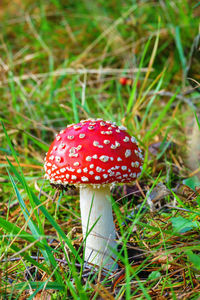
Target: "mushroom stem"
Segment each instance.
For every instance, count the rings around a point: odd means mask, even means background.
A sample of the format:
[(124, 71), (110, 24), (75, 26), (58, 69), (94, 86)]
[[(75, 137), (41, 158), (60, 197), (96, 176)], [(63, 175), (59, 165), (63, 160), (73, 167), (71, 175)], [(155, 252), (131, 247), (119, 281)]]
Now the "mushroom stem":
[(110, 199), (110, 187), (108, 186), (99, 188), (95, 188), (91, 186), (80, 188), (80, 204), (82, 224), (83, 237), (86, 238), (85, 256), (84, 259), (88, 262), (98, 266), (103, 266), (105, 269), (113, 271), (117, 269), (117, 264), (115, 261), (116, 256), (112, 250), (113, 248), (117, 249), (115, 228), (113, 220), (112, 211), (112, 207)]

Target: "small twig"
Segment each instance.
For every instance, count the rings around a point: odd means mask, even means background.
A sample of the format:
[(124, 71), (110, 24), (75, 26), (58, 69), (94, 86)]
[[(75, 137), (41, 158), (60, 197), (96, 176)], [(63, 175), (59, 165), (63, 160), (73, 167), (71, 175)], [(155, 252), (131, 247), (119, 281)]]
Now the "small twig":
[[(171, 97), (174, 96), (174, 93), (166, 91), (162, 91), (154, 92), (156, 91), (151, 91), (147, 94), (150, 95), (156, 95), (154, 94), (161, 96)], [(182, 94), (178, 94), (177, 93), (176, 98), (186, 103), (193, 108), (196, 108), (194, 104), (193, 105), (192, 100), (191, 98), (187, 98), (181, 95)]]
[[(34, 80), (35, 79), (45, 78), (51, 76), (55, 76), (53, 77), (69, 74), (78, 74), (82, 75), (87, 74), (102, 74), (106, 75), (113, 74), (120, 74), (129, 73), (127, 74), (137, 73), (139, 69), (138, 68), (126, 69), (102, 68), (104, 69), (86, 69), (88, 68), (83, 69), (67, 68), (62, 68), (64, 69), (59, 69), (55, 71), (43, 73), (33, 74), (32, 73), (20, 76), (13, 76), (13, 78), (0, 81), (0, 85), (6, 84), (11, 82), (14, 80), (15, 82), (19, 80), (21, 81), (28, 80), (34, 76)], [(142, 68), (141, 67), (140, 72), (147, 72), (148, 68)], [(151, 73), (153, 70), (152, 68)]]
[[(6, 258), (1, 260), (1, 262), (9, 262), (18, 261), (22, 260), (22, 257), (9, 257), (11, 258)], [(89, 265), (86, 261), (84, 264), (85, 273), (87, 271), (95, 271), (95, 270), (94, 266)], [(29, 257), (37, 261), (43, 260), (41, 261), (45, 260), (45, 258), (41, 256), (40, 257), (36, 256), (31, 256)], [(67, 261), (63, 259), (55, 258), (56, 261), (62, 264), (67, 265), (68, 265), (68, 262)], [(75, 263), (75, 266), (79, 268), (81, 268), (81, 264), (77, 263)]]

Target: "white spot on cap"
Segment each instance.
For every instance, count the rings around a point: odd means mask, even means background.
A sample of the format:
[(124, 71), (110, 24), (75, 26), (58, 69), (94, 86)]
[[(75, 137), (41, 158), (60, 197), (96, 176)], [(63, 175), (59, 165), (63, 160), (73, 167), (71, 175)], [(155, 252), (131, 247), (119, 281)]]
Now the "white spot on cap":
[(105, 180), (108, 176), (108, 174), (103, 174), (103, 178), (104, 176)]
[(94, 160), (95, 159), (99, 158), (98, 157), (97, 154), (93, 155)]
[(80, 125), (75, 125), (72, 127), (76, 130), (77, 130), (79, 129), (83, 127)]
[(50, 169), (46, 172), (50, 175), (51, 174), (51, 170)]
[(85, 137), (85, 134), (81, 133), (83, 134), (79, 134), (79, 138), (81, 138), (81, 139)]
[(136, 173), (131, 173), (130, 176), (132, 178), (136, 178)]
[(78, 153), (69, 153), (69, 157), (78, 157)]
[(67, 124), (67, 128), (69, 128), (73, 126), (75, 124), (73, 123), (68, 125)]
[(74, 162), (73, 166), (74, 165), (75, 166), (79, 166), (79, 162)]
[(94, 168), (94, 164), (90, 164), (90, 166), (89, 166), (91, 169)]
[(100, 160), (104, 162), (107, 162), (109, 159), (109, 157), (105, 155), (103, 155), (99, 157)]
[(99, 176), (95, 176), (95, 180), (101, 180), (101, 177)]
[(66, 145), (67, 144), (61, 143), (59, 147), (61, 149), (63, 149)]
[(55, 158), (56, 162), (60, 163), (59, 162), (61, 161), (61, 157), (57, 156)]
[(70, 175), (68, 174), (67, 173), (65, 177), (68, 179), (69, 179)]
[(114, 132), (110, 131), (101, 131), (101, 134), (105, 134), (110, 135)]
[(83, 170), (79, 169), (78, 168), (77, 173), (81, 173), (82, 171)]
[(136, 168), (137, 166), (138, 168), (140, 164), (137, 160), (135, 163)]
[(91, 156), (87, 156), (86, 159), (86, 161), (91, 161), (92, 159), (92, 157)]
[(76, 149), (77, 148), (73, 147), (69, 149), (69, 153), (71, 154), (75, 154), (76, 150)]
[(66, 137), (70, 140), (74, 139), (74, 136), (67, 135), (69, 136)]
[(129, 149), (128, 148), (125, 152), (125, 156), (126, 158), (130, 156), (131, 156), (131, 150)]
[(54, 160), (54, 155), (51, 155), (49, 158), (49, 160)]
[(127, 166), (122, 166), (121, 169), (124, 170), (122, 171), (127, 170)]
[(121, 161), (123, 160), (119, 157), (118, 156), (117, 161)]
[(53, 150), (57, 150), (57, 146), (55, 146), (54, 145)]
[(61, 129), (60, 134), (63, 134), (64, 132), (64, 130), (62, 130)]
[(62, 173), (64, 173), (66, 170), (66, 168), (61, 168), (60, 171)]
[(116, 147), (120, 147), (120, 144), (117, 140), (115, 143)]
[(89, 174), (92, 175), (95, 173), (92, 171), (90, 171)]
[(103, 148), (103, 146), (99, 144), (99, 142), (98, 141), (94, 141), (93, 144), (94, 146), (99, 148)]
[(104, 122), (100, 122), (100, 126), (105, 126), (106, 124)]
[(58, 135), (56, 137), (57, 142), (58, 141), (62, 138)]
[(80, 178), (82, 179), (81, 180), (84, 182), (86, 182), (90, 180), (86, 177), (84, 176)]
[(135, 162), (131, 162), (131, 166), (134, 167), (135, 167)]
[(52, 167), (52, 165), (49, 161), (46, 165), (50, 167), (51, 165)]
[(83, 172), (85, 173), (89, 172), (88, 171), (87, 167), (83, 169)]
[(125, 142), (128, 142), (129, 141), (129, 137), (128, 136), (124, 136), (126, 137), (122, 140)]
[(139, 157), (143, 162), (144, 158), (143, 155), (140, 153), (139, 152)]
[(102, 172), (102, 168), (98, 167), (96, 167), (96, 171), (98, 172)]
[(139, 151), (138, 150), (134, 150), (134, 151), (137, 157), (138, 156), (139, 158)]
[(131, 142), (137, 144), (137, 141), (135, 137), (133, 135), (131, 138)]
[(124, 126), (119, 126), (118, 128), (121, 130), (126, 130), (128, 129)]
[(78, 149), (79, 145), (76, 149), (76, 147), (72, 147), (69, 151), (69, 157), (78, 157), (78, 153), (76, 153), (76, 150), (80, 150)]
[(70, 167), (66, 167), (67, 170), (71, 172), (74, 172), (76, 170)]
[(104, 142), (103, 140), (104, 144), (109, 144), (111, 142), (108, 140), (104, 140)]
[(77, 178), (77, 176), (73, 175), (71, 177), (72, 180), (76, 180)]

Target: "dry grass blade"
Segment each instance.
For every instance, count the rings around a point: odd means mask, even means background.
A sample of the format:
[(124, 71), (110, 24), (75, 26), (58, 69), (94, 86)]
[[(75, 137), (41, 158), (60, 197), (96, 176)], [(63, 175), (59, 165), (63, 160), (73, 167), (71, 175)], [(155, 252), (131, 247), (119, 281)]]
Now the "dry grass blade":
[(111, 289), (107, 289), (99, 282), (95, 284), (95, 285), (91, 283), (90, 284), (93, 289), (95, 292), (94, 296), (92, 298), (96, 297), (98, 294), (102, 299), (107, 300), (113, 300), (115, 299), (111, 292), (109, 290)]
[[(84, 68), (80, 69), (72, 68), (62, 68), (64, 69), (59, 69), (51, 72), (32, 74), (32, 73), (18, 77), (19, 76), (13, 76), (13, 78), (11, 79), (6, 79), (2, 81), (0, 81), (0, 85), (2, 85), (7, 84), (13, 80), (16, 82), (20, 80), (21, 81), (29, 80), (30, 79), (34, 78), (34, 80), (36, 80), (53, 76), (53, 77), (57, 77), (70, 74), (70, 75), (77, 74), (81, 75), (88, 74), (103, 75), (128, 73), (129, 74), (133, 74), (138, 72), (138, 68), (126, 69), (114, 69), (110, 68), (90, 69)], [(143, 68), (139, 71), (146, 73), (149, 69), (147, 68)], [(151, 69), (152, 73), (153, 69)]]

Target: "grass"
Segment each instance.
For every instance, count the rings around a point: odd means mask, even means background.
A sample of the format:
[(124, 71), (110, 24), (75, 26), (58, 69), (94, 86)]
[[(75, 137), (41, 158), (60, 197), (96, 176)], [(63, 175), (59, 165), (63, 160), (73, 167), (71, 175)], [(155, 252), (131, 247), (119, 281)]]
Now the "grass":
[[(192, 44), (198, 32), (199, 3), (184, 0), (168, 1), (118, 1), (84, 2), (42, 1), (23, 0), (10, 3), (5, 1), (0, 4), (1, 27), (0, 64), (1, 71), (0, 82), (0, 119), (2, 123), (0, 134), (0, 199), (0, 231), (1, 235), (0, 250), (0, 299), (47, 299), (114, 299), (198, 299), (200, 291), (199, 270), (200, 251), (199, 246), (199, 217), (200, 213), (199, 178), (199, 118), (199, 92), (188, 84), (187, 73), (198, 85), (199, 79), (198, 57), (190, 57)], [(56, 133), (70, 124), (89, 117), (109, 119), (127, 127), (129, 132), (137, 137), (145, 156), (144, 170), (141, 178), (130, 186), (118, 186), (113, 189), (112, 194), (115, 223), (119, 238), (119, 269), (113, 276), (101, 277), (101, 273), (83, 266), (83, 252), (78, 191), (70, 191), (56, 196), (55, 192), (44, 178), (43, 164), (45, 154)], [(122, 76), (132, 79), (132, 85), (122, 86), (119, 81)]]

